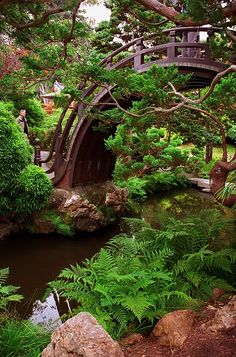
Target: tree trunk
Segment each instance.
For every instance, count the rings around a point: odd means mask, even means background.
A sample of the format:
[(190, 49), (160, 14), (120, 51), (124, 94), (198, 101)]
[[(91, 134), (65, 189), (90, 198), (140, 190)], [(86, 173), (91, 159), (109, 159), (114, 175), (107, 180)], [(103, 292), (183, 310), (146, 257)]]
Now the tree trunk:
[(205, 155), (205, 161), (206, 163), (210, 163), (212, 161), (213, 157), (213, 142), (209, 142), (206, 144)]
[(227, 177), (230, 172), (236, 169), (236, 165), (235, 161), (228, 162), (222, 161), (220, 161), (216, 163), (216, 164), (213, 168), (210, 174), (211, 186), (211, 191), (214, 196), (218, 201), (224, 205), (229, 207), (236, 203), (236, 195), (230, 195), (229, 197), (225, 198), (220, 198), (218, 197), (219, 191), (220, 190), (225, 187)]

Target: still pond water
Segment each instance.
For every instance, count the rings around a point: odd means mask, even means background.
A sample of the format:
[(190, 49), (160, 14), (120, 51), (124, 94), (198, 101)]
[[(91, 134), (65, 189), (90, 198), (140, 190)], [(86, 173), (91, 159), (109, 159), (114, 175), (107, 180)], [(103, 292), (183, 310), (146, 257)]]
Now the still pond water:
[[(32, 311), (32, 306), (34, 301), (42, 297), (49, 281), (55, 279), (60, 271), (71, 264), (80, 263), (86, 258), (90, 258), (113, 236), (119, 232), (119, 226), (114, 226), (91, 234), (79, 233), (73, 238), (64, 237), (57, 235), (32, 235), (25, 233), (16, 234), (0, 242), (0, 268), (10, 267), (10, 276), (8, 283), (21, 287), (19, 291), (25, 298), (22, 303), (17, 306), (18, 312), (24, 317), (29, 316)], [(203, 209), (219, 207), (213, 200), (211, 196), (193, 189), (181, 190), (155, 194), (143, 204), (141, 216), (154, 226), (158, 226), (158, 222), (162, 221), (167, 216), (171, 216), (184, 217), (190, 214), (197, 214)], [(223, 209), (226, 214), (233, 215), (227, 209)]]

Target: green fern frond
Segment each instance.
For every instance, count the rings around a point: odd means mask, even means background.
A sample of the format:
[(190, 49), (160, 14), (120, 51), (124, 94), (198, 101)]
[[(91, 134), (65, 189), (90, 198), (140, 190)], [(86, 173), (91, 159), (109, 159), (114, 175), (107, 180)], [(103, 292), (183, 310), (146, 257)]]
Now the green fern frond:
[(206, 274), (205, 273), (205, 277), (203, 277), (202, 281), (199, 287), (198, 286), (197, 296), (201, 297), (199, 298), (204, 298), (212, 296), (212, 292), (213, 288), (218, 288), (222, 289), (226, 291), (235, 291), (235, 287), (234, 287), (223, 279), (217, 278), (214, 276), (210, 276)]
[(160, 295), (163, 297), (165, 297), (167, 301), (174, 297), (185, 302), (188, 302), (192, 300), (192, 298), (188, 295), (185, 293), (181, 291), (169, 291), (171, 292), (166, 291), (168, 292), (164, 292)]
[(136, 293), (140, 290), (142, 290), (148, 287), (154, 283), (155, 283), (155, 280), (150, 279), (150, 277), (143, 277), (131, 286), (131, 291), (130, 289), (131, 294), (138, 294)]
[(98, 272), (102, 272), (106, 271), (108, 272), (113, 269), (116, 265), (115, 261), (115, 257), (107, 250), (103, 248), (100, 251), (98, 256), (97, 257), (96, 261), (94, 261), (92, 265), (94, 270), (95, 268), (97, 271)]
[(148, 243), (153, 242), (156, 236), (156, 230), (152, 228), (147, 227), (143, 227), (141, 230), (134, 233), (135, 238), (139, 241), (143, 241)]
[(111, 292), (109, 287), (101, 284), (99, 283), (97, 283), (94, 288), (94, 291), (100, 293), (101, 295), (100, 299), (101, 305), (102, 306), (111, 306), (113, 303), (113, 299), (111, 295)]
[[(205, 260), (207, 256), (214, 254), (214, 252), (208, 249), (208, 245), (204, 245), (199, 251), (195, 253), (189, 254), (184, 255), (184, 258), (186, 258), (188, 263), (188, 265), (194, 265), (199, 264)], [(200, 266), (202, 267), (202, 263)], [(199, 269), (199, 266), (198, 267)]]
[(232, 273), (232, 265), (228, 257), (223, 255), (213, 255), (209, 257), (208, 257), (205, 262), (206, 266), (207, 269), (210, 270), (219, 269), (227, 272)]
[(128, 325), (130, 317), (130, 315), (125, 308), (120, 305), (115, 304), (117, 305), (114, 306), (113, 317), (118, 323), (122, 329), (126, 329)]
[(197, 288), (200, 284), (202, 280), (202, 276), (199, 272), (193, 271), (187, 271), (185, 275), (188, 281), (192, 282), (190, 283), (192, 284)]
[(182, 260), (178, 260), (177, 262), (173, 267), (173, 271), (176, 276), (177, 276), (184, 273), (187, 269), (187, 261), (183, 259)]
[(9, 273), (9, 268), (3, 268), (5, 269), (0, 269), (0, 311), (6, 309), (9, 302), (18, 302), (22, 300), (23, 298), (23, 296), (15, 292), (20, 288), (12, 285), (6, 285), (6, 281), (8, 277)]
[(162, 283), (172, 282), (173, 278), (173, 274), (171, 272), (157, 271), (151, 271), (149, 274), (150, 278), (155, 279), (155, 284)]
[(122, 229), (126, 231), (127, 233), (131, 235), (135, 234), (135, 233), (140, 231), (144, 228), (151, 228), (151, 226), (146, 222), (145, 221), (138, 218), (123, 218), (122, 221), (122, 226), (121, 224)]
[(135, 296), (126, 296), (118, 295), (116, 299), (117, 303), (121, 304), (125, 309), (132, 311), (132, 312), (136, 318), (140, 321), (144, 315), (145, 311), (152, 305), (149, 301), (147, 297), (143, 295)]
[(3, 268), (5, 269), (0, 269), (0, 284), (3, 283), (5, 283), (9, 275), (9, 268)]

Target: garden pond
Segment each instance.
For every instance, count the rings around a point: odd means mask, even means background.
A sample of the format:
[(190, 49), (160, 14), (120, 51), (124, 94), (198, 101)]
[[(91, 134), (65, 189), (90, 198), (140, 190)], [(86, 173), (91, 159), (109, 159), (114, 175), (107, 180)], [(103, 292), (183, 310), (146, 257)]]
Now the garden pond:
[[(31, 315), (33, 303), (44, 295), (48, 282), (55, 279), (60, 271), (71, 264), (80, 263), (84, 260), (94, 255), (109, 239), (120, 231), (119, 225), (89, 234), (78, 232), (75, 237), (65, 237), (54, 234), (50, 235), (34, 235), (22, 232), (14, 235), (0, 242), (0, 268), (10, 267), (10, 273), (8, 283), (21, 287), (19, 291), (24, 297), (24, 300), (15, 307), (20, 315), (25, 318)], [(235, 218), (235, 212), (216, 203), (210, 195), (194, 189), (190, 188), (182, 190), (174, 190), (166, 192), (157, 193), (148, 199), (142, 204), (141, 217), (155, 227), (169, 217), (174, 217), (179, 218), (191, 215), (197, 215), (204, 209), (218, 208), (226, 215), (230, 218)], [(231, 240), (235, 235), (235, 224), (231, 231), (226, 233), (226, 238)]]

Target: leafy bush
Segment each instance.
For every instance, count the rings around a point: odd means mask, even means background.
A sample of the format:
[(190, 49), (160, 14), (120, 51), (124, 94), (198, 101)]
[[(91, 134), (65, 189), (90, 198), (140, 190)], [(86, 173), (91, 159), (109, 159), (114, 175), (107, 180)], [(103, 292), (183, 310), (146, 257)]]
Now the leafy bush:
[(142, 177), (131, 177), (126, 180), (118, 180), (116, 183), (118, 186), (127, 188), (129, 192), (130, 198), (135, 199), (141, 201), (147, 198), (147, 196), (154, 192), (162, 190), (167, 190), (172, 188), (181, 187), (187, 187), (188, 183), (187, 179), (182, 174), (182, 169), (176, 169), (173, 171), (168, 171), (156, 172), (152, 174), (147, 174)]
[(144, 325), (154, 324), (156, 320), (169, 311), (181, 308), (193, 308), (199, 306), (201, 299), (205, 299), (212, 295), (212, 289), (218, 287), (228, 290), (235, 290), (233, 280), (235, 274), (236, 250), (228, 248), (218, 250), (214, 249), (214, 241), (226, 223), (219, 220), (219, 215), (213, 212), (204, 212), (204, 217), (211, 217), (203, 222), (198, 217), (182, 221), (170, 219), (168, 224), (161, 230), (156, 230), (140, 219), (125, 219), (126, 233), (120, 234), (109, 241), (106, 248), (102, 248), (94, 257), (85, 261), (83, 266), (76, 265), (63, 270), (56, 281), (49, 283), (50, 288), (55, 289), (62, 296), (77, 304), (74, 314), (80, 311), (87, 311), (94, 315), (103, 326), (113, 337), (119, 338), (126, 333), (139, 329)]
[(33, 165), (30, 165), (32, 156), (32, 149), (24, 135), (11, 114), (9, 104), (1, 103), (0, 106), (0, 140), (1, 144), (0, 149), (0, 215), (7, 215), (14, 212), (21, 215), (26, 214), (41, 208), (46, 204), (51, 191), (51, 183), (50, 181), (42, 169)]
[(9, 268), (4, 268), (6, 269), (0, 269), (0, 311), (6, 309), (9, 302), (14, 302), (22, 300), (23, 296), (19, 294), (16, 293), (16, 291), (20, 288), (10, 285), (6, 285), (6, 281), (8, 277), (9, 273)]
[(42, 351), (47, 345), (50, 341), (50, 334), (40, 327), (32, 324), (30, 321), (18, 321), (11, 319), (4, 323), (0, 324), (0, 355), (3, 357), (8, 357), (12, 356), (17, 357), (39, 357)]
[(17, 180), (17, 186), (15, 190), (13, 190), (16, 194), (15, 203), (14, 201), (15, 208), (15, 212), (19, 214), (28, 214), (35, 211), (39, 210), (44, 207), (48, 202), (52, 189), (52, 183), (45, 173), (42, 168), (34, 165), (29, 165), (23, 170), (22, 170)]
[(228, 130), (227, 135), (228, 138), (235, 142), (236, 142), (236, 125), (232, 125)]

